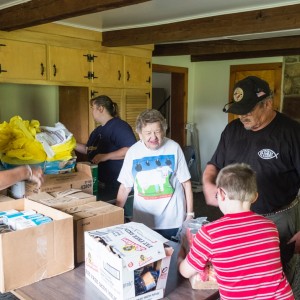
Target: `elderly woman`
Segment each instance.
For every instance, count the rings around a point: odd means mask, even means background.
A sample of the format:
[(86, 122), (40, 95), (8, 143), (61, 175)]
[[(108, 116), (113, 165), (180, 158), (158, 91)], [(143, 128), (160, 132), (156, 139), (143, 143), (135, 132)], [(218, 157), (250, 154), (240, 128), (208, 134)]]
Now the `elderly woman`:
[(179, 145), (174, 141), (165, 137), (167, 126), (166, 121), (159, 111), (154, 109), (150, 109), (143, 112), (137, 117), (136, 126), (136, 130), (141, 140), (137, 142), (127, 151), (124, 161), (118, 180), (121, 184), (118, 192), (116, 206), (123, 207), (132, 188), (134, 188), (133, 217), (133, 221), (143, 223), (168, 239), (175, 235), (185, 219), (194, 217), (193, 206), (193, 195), (191, 186), (190, 175), (183, 152)]

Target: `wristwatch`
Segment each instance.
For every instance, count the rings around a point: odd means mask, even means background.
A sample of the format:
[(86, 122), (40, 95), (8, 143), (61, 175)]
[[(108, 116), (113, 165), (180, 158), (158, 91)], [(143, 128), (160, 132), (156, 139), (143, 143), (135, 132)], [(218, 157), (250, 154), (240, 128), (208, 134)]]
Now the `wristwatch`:
[(186, 215), (188, 216), (192, 216), (194, 218), (195, 217), (195, 213), (193, 212), (187, 212)]

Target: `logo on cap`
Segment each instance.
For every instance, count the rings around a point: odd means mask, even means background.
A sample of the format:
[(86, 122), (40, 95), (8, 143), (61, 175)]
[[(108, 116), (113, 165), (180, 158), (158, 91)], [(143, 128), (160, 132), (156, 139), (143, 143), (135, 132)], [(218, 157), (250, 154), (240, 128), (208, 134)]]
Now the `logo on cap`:
[(234, 101), (237, 102), (241, 101), (243, 98), (244, 94), (243, 90), (239, 87), (238, 87), (234, 90), (233, 97)]

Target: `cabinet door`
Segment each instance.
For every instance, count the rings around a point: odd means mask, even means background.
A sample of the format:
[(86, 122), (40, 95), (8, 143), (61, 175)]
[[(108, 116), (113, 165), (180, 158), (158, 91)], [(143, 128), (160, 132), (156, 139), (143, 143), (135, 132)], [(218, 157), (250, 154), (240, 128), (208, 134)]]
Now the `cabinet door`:
[(34, 80), (47, 79), (46, 68), (46, 45), (42, 44), (0, 39), (0, 78), (7, 79), (32, 79)]
[(126, 89), (124, 92), (124, 118), (132, 127), (134, 132), (135, 132), (135, 125), (138, 114), (148, 108), (151, 108), (152, 106), (151, 96), (149, 90), (145, 89)]
[(125, 78), (125, 86), (127, 87), (150, 88), (152, 83), (152, 67), (151, 58), (140, 57), (126, 56), (124, 57), (125, 65), (125, 70), (124, 74)]
[[(117, 104), (120, 118), (125, 120), (124, 117), (124, 108), (123, 93), (123, 89), (109, 88), (104, 88), (100, 87), (92, 86), (90, 90), (90, 99), (94, 98), (101, 95), (105, 95), (111, 98), (111, 100)], [(89, 131), (92, 132), (92, 131), (98, 124), (95, 123), (93, 119), (92, 112), (90, 109), (89, 114), (90, 114), (89, 121), (90, 119), (89, 126)]]
[(94, 55), (93, 67), (93, 71), (94, 75), (93, 82), (94, 84), (98, 84), (105, 87), (122, 87), (124, 84), (123, 61), (123, 55), (101, 52), (95, 52), (91, 54)]
[(88, 51), (79, 49), (68, 48), (64, 47), (50, 46), (49, 49), (50, 73), (50, 80), (57, 81), (80, 83), (89, 83), (92, 78), (91, 67), (91, 63), (88, 59), (89, 55)]
[(69, 131), (73, 134), (76, 140), (81, 143), (86, 143), (90, 134), (88, 126), (90, 121), (90, 117), (89, 112), (90, 109), (88, 93), (88, 87), (63, 86), (59, 86), (59, 121), (64, 124)]

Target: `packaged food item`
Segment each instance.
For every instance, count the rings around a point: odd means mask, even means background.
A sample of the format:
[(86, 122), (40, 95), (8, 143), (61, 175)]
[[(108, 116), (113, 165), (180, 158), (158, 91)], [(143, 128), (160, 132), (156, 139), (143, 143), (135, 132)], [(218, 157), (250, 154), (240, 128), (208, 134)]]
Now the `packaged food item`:
[(4, 216), (7, 215), (14, 214), (18, 213), (18, 211), (14, 209), (10, 209), (12, 210), (2, 211), (0, 211), (0, 225), (3, 224), (4, 224), (3, 221)]
[(19, 220), (19, 221), (15, 223), (15, 229), (18, 230), (24, 229), (27, 228), (36, 226), (47, 223), (52, 222), (52, 219), (49, 217), (45, 216), (41, 216), (41, 217), (27, 219)]
[[(188, 253), (191, 247), (196, 234), (201, 227), (209, 222), (206, 217), (201, 217), (185, 221), (178, 233), (177, 237), (180, 242), (182, 247), (184, 248), (186, 253)], [(203, 271), (196, 274), (189, 279), (190, 282), (193, 289), (218, 289), (218, 285), (216, 279), (216, 275), (212, 264), (208, 263)]]

